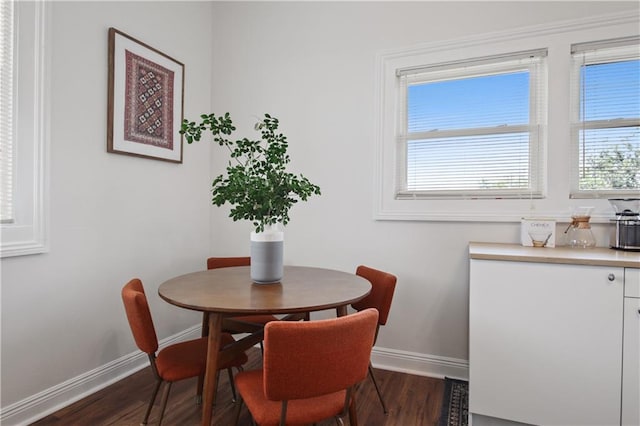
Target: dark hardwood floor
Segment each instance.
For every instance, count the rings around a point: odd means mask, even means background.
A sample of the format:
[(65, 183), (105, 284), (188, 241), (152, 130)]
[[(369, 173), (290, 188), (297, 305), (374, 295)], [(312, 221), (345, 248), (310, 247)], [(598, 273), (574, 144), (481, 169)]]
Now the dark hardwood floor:
[[(357, 403), (358, 421), (361, 426), (434, 426), (438, 423), (444, 388), (444, 380), (382, 370), (374, 370), (389, 410), (388, 415), (384, 415), (371, 380), (367, 378), (359, 387), (356, 395)], [(154, 379), (149, 368), (145, 369), (32, 424), (37, 426), (58, 425), (107, 425), (128, 426), (140, 425), (154, 384)], [(201, 417), (201, 407), (195, 404), (196, 378), (173, 384), (166, 411), (163, 421), (163, 425), (199, 425)], [(227, 375), (223, 372), (220, 376), (217, 399), (214, 411), (214, 425), (232, 426), (236, 405), (232, 401)], [(245, 365), (245, 369), (260, 368), (261, 360), (260, 349), (252, 348), (249, 352), (249, 362)], [(159, 394), (148, 425), (156, 425), (159, 418)], [(252, 424), (248, 411), (243, 407), (239, 425), (248, 426)], [(336, 424), (334, 420), (327, 420), (317, 426), (332, 426)]]

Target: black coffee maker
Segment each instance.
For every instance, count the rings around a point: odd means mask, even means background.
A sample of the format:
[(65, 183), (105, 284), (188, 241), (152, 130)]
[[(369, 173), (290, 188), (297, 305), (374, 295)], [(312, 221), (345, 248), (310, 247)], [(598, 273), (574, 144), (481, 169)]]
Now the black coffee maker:
[(624, 199), (619, 198), (615, 199), (608, 199), (615, 211), (616, 218), (611, 220), (615, 225), (611, 235), (611, 247), (615, 249), (634, 251), (640, 251), (640, 198), (630, 198)]

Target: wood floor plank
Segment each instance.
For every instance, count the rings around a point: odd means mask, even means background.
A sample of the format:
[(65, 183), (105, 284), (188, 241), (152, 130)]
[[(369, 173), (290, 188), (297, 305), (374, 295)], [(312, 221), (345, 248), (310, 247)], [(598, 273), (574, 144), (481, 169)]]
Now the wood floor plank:
[[(363, 426), (437, 426), (444, 389), (444, 380), (384, 370), (375, 369), (376, 378), (383, 394), (389, 413), (384, 414), (372, 381), (368, 378), (359, 386), (356, 395), (359, 424)], [(85, 426), (135, 426), (140, 425), (154, 385), (154, 379), (148, 367), (106, 388), (68, 406), (32, 424), (38, 426), (59, 426), (64, 425)], [(201, 406), (197, 405), (195, 400), (196, 378), (173, 383), (162, 425), (199, 426), (201, 417)], [(232, 426), (237, 405), (232, 400), (232, 394), (227, 375), (223, 373), (220, 378), (217, 398), (214, 411), (214, 425)], [(261, 368), (261, 351), (253, 347), (248, 353), (249, 361), (245, 366), (245, 370)], [(149, 420), (149, 425), (156, 425), (158, 421), (161, 394), (159, 394)], [(242, 407), (239, 426), (252, 426), (251, 418), (246, 407)], [(335, 426), (333, 419), (318, 423), (318, 426)]]

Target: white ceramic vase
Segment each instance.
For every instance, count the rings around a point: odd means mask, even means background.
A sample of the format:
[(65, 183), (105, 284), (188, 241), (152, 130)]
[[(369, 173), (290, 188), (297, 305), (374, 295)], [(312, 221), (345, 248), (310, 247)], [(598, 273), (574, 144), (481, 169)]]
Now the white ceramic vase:
[(283, 274), (283, 261), (284, 233), (279, 229), (277, 225), (266, 225), (264, 231), (259, 233), (251, 232), (251, 245), (250, 249), (251, 263), (251, 278), (254, 283), (261, 284), (266, 284), (279, 282), (282, 278)]

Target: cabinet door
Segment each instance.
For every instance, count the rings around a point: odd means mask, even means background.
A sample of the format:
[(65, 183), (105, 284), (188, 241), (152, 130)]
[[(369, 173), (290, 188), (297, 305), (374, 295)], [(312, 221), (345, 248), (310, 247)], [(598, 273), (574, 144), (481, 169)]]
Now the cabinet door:
[(473, 259), (470, 271), (470, 338), (469, 346), (470, 368), (470, 412), (526, 423), (549, 425), (612, 425), (620, 423), (623, 277), (623, 269), (586, 266), (483, 260)]
[(622, 425), (627, 426), (635, 426), (640, 425), (640, 318), (640, 298), (625, 298), (624, 314), (623, 378), (622, 401)]

